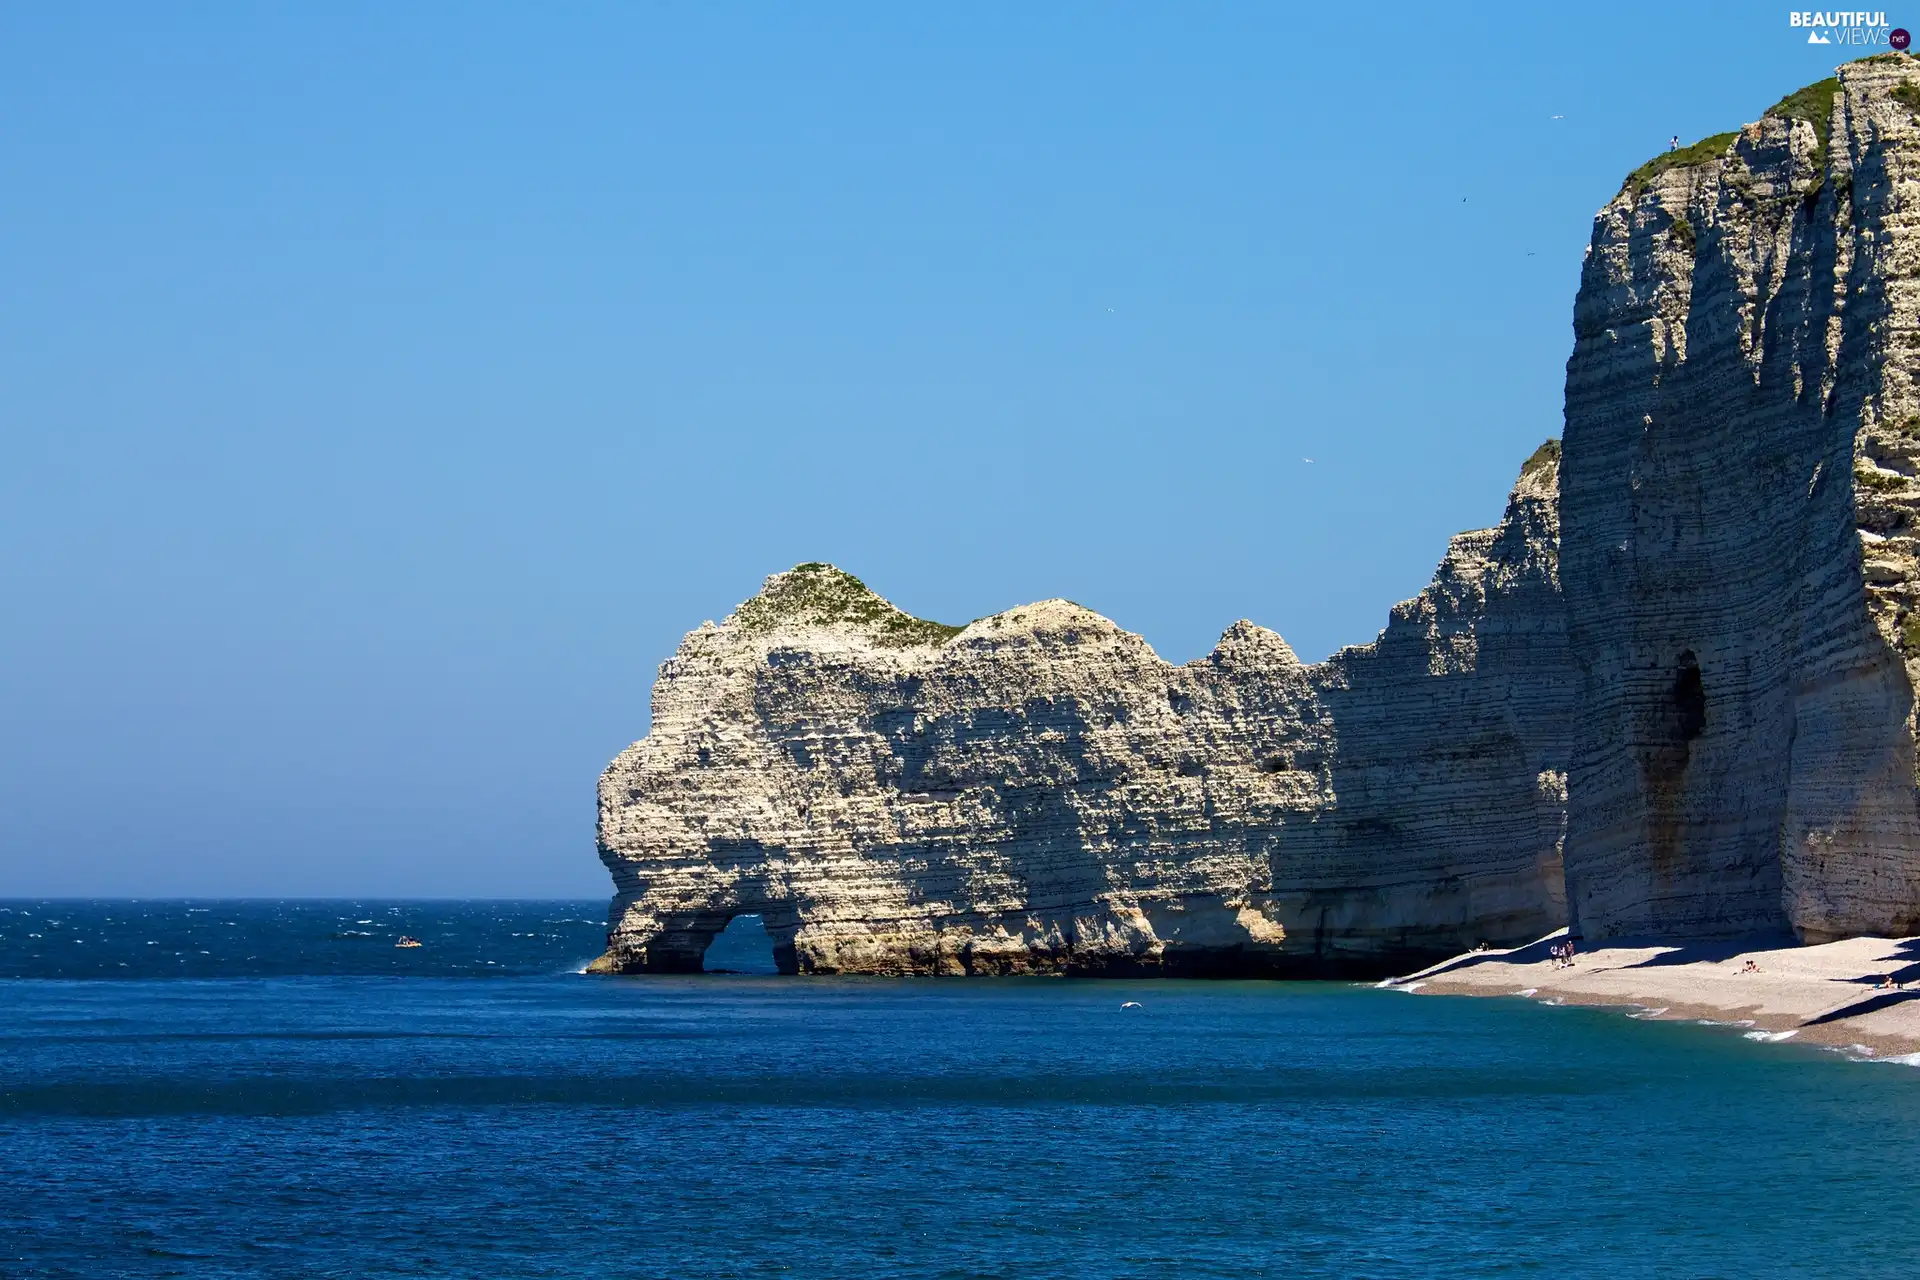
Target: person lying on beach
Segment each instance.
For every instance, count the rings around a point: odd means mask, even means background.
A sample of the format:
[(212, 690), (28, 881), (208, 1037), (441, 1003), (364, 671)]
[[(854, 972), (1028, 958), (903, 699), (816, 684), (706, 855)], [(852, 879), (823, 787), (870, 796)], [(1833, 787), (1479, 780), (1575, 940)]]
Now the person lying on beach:
[(1745, 961), (1741, 973), (1758, 973), (1760, 970), (1755, 960), (1750, 958)]

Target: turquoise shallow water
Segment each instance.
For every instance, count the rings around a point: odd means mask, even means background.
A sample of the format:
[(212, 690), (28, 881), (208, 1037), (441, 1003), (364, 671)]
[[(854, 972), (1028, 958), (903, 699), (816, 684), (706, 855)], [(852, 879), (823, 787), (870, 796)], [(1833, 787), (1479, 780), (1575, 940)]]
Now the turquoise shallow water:
[[(1433, 1276), (1890, 1276), (1919, 1269), (1920, 1071), (1745, 1040), (1726, 1031), (1506, 1000), (1430, 999), (1342, 984), (581, 977), (599, 935), (598, 904), (0, 904), (0, 1275), (9, 1276), (871, 1276), (896, 1277)], [(730, 938), (729, 968), (765, 960)], [(396, 930), (429, 944), (396, 953)]]

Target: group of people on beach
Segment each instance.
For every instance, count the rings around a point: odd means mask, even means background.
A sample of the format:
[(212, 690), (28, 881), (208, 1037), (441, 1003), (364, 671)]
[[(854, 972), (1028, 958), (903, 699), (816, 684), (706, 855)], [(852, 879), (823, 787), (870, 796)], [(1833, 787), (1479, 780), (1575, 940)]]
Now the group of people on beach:
[(1554, 945), (1549, 949), (1556, 968), (1570, 968), (1574, 966), (1575, 944), (1572, 939), (1567, 939)]

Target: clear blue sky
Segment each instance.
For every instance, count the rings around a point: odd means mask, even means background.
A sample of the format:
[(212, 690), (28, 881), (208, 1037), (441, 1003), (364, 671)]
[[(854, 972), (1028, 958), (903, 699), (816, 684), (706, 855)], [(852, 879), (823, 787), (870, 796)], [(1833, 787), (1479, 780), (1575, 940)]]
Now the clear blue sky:
[(1308, 658), (1374, 637), (1392, 603), (1423, 586), (1452, 531), (1493, 522), (1521, 459), (1558, 426), (1572, 299), (1593, 211), (1665, 141), (1732, 128), (1857, 51), (1806, 46), (1781, 7), (1636, 4), (1570, 10), (1549, 5), (128, 5), (15, 3), (0, 9), (0, 590), (0, 895), (602, 895), (608, 888), (591, 843), (596, 774), (645, 728), (653, 672), (686, 632), (800, 560), (832, 560), (915, 614), (956, 622), (1050, 595), (1077, 599), (1186, 661), (1242, 615), (1277, 628)]

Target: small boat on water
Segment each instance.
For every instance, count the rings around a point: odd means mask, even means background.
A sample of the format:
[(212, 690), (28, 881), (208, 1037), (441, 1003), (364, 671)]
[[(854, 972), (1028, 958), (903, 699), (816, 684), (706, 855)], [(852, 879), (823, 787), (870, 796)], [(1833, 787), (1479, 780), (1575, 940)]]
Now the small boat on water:
[(419, 940), (407, 935), (402, 935), (394, 945), (398, 948), (417, 948), (423, 945)]

